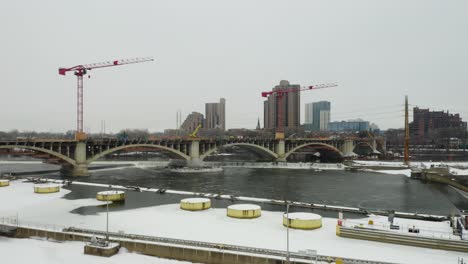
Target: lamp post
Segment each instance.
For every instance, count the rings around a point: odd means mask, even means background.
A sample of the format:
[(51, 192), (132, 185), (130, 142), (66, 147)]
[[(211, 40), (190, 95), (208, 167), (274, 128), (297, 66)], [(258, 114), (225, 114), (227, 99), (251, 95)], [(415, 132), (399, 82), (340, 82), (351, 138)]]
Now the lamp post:
[(106, 239), (108, 243), (109, 241), (109, 198), (107, 198), (106, 201), (106, 212), (107, 210), (106, 217)]
[(286, 212), (287, 222), (286, 220), (287, 226), (286, 224), (287, 228), (287, 251), (286, 262), (289, 263), (290, 263), (290, 259), (289, 242), (289, 203), (290, 202), (286, 201), (287, 205), (286, 203)]

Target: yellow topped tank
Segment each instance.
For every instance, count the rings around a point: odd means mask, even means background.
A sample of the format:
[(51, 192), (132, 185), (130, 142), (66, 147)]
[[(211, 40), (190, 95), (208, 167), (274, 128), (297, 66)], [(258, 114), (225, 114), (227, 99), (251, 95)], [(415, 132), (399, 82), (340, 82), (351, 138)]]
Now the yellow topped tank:
[[(291, 227), (291, 228), (308, 230), (320, 228), (322, 225), (322, 218), (320, 215), (312, 213), (306, 213), (294, 212), (296, 213), (283, 214), (283, 225)], [(289, 217), (289, 222), (288, 220)]]
[(9, 186), (9, 180), (2, 180), (4, 179), (0, 180), (0, 187), (4, 187)]
[(180, 202), (180, 208), (184, 210), (194, 211), (205, 210), (211, 208), (211, 200), (207, 198), (185, 198), (187, 199), (182, 199)]
[(42, 184), (34, 184), (34, 192), (42, 194), (59, 192), (60, 190), (60, 185), (58, 184), (48, 183), (44, 183)]
[(125, 199), (125, 192), (123, 191), (112, 190), (108, 191), (102, 191), (97, 193), (96, 195), (96, 199), (100, 201), (108, 201), (115, 202), (124, 201)]
[(248, 219), (256, 218), (261, 216), (261, 207), (257, 205), (251, 204), (236, 204), (228, 206), (227, 211), (227, 216), (235, 218), (239, 218)]

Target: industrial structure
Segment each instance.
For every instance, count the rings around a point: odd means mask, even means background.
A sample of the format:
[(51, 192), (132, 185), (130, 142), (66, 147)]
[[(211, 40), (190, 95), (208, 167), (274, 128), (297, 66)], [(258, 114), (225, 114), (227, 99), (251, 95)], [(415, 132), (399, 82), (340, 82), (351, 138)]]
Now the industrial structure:
[(83, 97), (83, 76), (89, 73), (88, 71), (99, 68), (104, 68), (123, 65), (130, 64), (146, 62), (155, 60), (152, 58), (134, 58), (136, 59), (131, 59), (117, 60), (105, 62), (79, 65), (68, 68), (59, 68), (58, 72), (61, 75), (66, 75), (67, 72), (73, 72), (77, 77), (77, 128), (75, 138), (78, 140), (85, 140), (86, 136), (83, 130), (83, 104), (84, 106)]

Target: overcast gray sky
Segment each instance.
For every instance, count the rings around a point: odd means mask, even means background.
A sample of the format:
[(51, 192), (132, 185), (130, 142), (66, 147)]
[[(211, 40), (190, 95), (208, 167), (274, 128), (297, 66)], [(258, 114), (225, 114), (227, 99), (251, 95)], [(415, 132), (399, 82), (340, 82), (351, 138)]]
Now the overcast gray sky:
[(404, 94), (408, 94), (411, 104), (459, 112), (468, 120), (467, 92), (468, 74), (468, 1), (461, 0), (381, 1), (271, 1), (188, 1), (66, 1), (3, 1), (0, 10), (1, 46), (0, 53), (0, 81), (1, 101), (0, 130), (65, 131), (76, 127), (76, 76), (58, 76), (57, 68), (123, 58), (154, 56), (155, 62), (101, 69), (91, 72), (91, 79), (85, 79), (85, 128), (99, 133), (101, 120), (106, 120), (107, 130), (116, 131), (125, 128), (148, 128), (151, 132), (175, 127), (176, 110), (181, 110), (184, 118), (191, 111), (204, 112), (204, 103), (217, 101), (224, 96), (227, 102), (226, 115), (228, 128), (241, 127), (254, 128), (258, 117), (263, 118), (263, 102), (259, 92), (269, 90), (283, 79), (302, 85), (337, 81), (340, 87), (301, 93), (301, 119), (304, 120), (304, 103), (322, 100), (332, 101), (332, 120), (362, 118), (377, 123), (381, 128), (402, 127)]

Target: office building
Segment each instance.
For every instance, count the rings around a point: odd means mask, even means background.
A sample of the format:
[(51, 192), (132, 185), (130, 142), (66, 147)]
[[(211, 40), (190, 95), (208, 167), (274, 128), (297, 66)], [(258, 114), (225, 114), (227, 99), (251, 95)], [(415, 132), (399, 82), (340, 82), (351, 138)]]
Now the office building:
[(221, 98), (219, 103), (206, 103), (205, 106), (205, 121), (204, 128), (209, 129), (220, 129), (224, 132), (226, 128), (225, 113), (225, 99)]
[(421, 109), (416, 106), (413, 110), (413, 122), (409, 124), (410, 126), (410, 138), (412, 144), (431, 144), (435, 141), (443, 139), (458, 138), (466, 138), (467, 123), (462, 121), (462, 119), (459, 114), (450, 114), (449, 112), (439, 111), (431, 111), (428, 109)]
[(193, 132), (196, 128), (197, 126), (201, 124), (203, 126), (204, 121), (204, 117), (203, 114), (196, 112), (191, 112), (184, 121), (182, 125), (181, 124), (181, 129), (186, 130), (184, 131)]
[(320, 131), (324, 131), (328, 130), (328, 125), (330, 121), (330, 117), (331, 103), (327, 101), (321, 101), (319, 102), (307, 103), (305, 106), (305, 129), (308, 130)]
[(352, 120), (350, 121), (342, 121), (330, 122), (328, 125), (328, 131), (337, 132), (350, 132), (363, 131), (367, 131), (370, 129), (370, 125), (368, 121), (360, 120)]
[[(281, 99), (282, 105), (282, 124), (285, 129), (292, 128), (298, 128), (300, 125), (300, 92), (290, 92), (282, 95), (283, 98)], [(276, 129), (280, 123), (280, 119), (278, 105), (278, 100), (279, 96), (275, 93), (268, 96), (267, 100), (264, 101), (264, 127), (267, 129)], [(300, 89), (300, 85), (291, 85), (287, 80), (282, 80), (279, 85), (275, 86), (272, 90), (274, 91), (283, 90)]]

